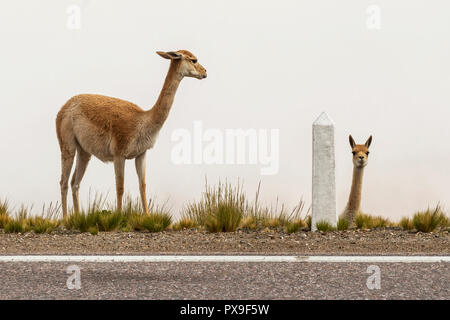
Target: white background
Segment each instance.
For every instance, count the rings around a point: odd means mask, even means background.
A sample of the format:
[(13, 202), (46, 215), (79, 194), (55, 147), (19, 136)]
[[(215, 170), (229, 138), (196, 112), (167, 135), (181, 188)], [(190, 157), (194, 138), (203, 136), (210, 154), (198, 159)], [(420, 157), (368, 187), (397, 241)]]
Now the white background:
[[(292, 207), (302, 195), (309, 206), (311, 183), (311, 123), (324, 110), (336, 123), (336, 167), (338, 211), (343, 210), (349, 193), (352, 169), (348, 134), (352, 133), (357, 143), (363, 143), (371, 133), (374, 141), (364, 179), (362, 211), (395, 219), (439, 202), (445, 206), (449, 205), (450, 115), (450, 2), (407, 0), (387, 1), (322, 1), (148, 1), (64, 0), (30, 1), (2, 1), (0, 10), (0, 198), (8, 197), (14, 205), (33, 204), (37, 207), (59, 199), (60, 157), (55, 130), (55, 117), (61, 106), (73, 95), (80, 93), (98, 93), (129, 100), (148, 110), (159, 94), (169, 63), (155, 54), (156, 50), (189, 49), (209, 71), (206, 80), (185, 79), (181, 84), (169, 117), (147, 159), (149, 193), (162, 201), (168, 198), (175, 215), (184, 203), (200, 196), (206, 175), (212, 184), (220, 178), (235, 182), (240, 176), (251, 199), (261, 179), (263, 203), (275, 203), (276, 198)], [(280, 129), (280, 170), (276, 176), (260, 176), (260, 167), (248, 165), (173, 165), (169, 157), (174, 143), (170, 141), (171, 134), (177, 127), (192, 130), (193, 120), (202, 120), (204, 128), (231, 129), (235, 128)], [(81, 193), (85, 206), (89, 190), (108, 192), (110, 200), (115, 200), (113, 167), (93, 158), (82, 183)], [(381, 30), (371, 30), (366, 27), (367, 7), (374, 4), (381, 8)], [(74, 4), (81, 7), (81, 30), (71, 30), (66, 27), (68, 15), (65, 9)], [(126, 191), (139, 195), (133, 161), (126, 166)]]

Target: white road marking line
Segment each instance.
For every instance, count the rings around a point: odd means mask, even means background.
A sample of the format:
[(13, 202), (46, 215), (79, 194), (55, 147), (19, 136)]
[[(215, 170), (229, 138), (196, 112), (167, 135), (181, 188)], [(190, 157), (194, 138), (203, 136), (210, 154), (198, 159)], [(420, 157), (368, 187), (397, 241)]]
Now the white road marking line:
[(274, 255), (270, 256), (258, 255), (164, 255), (150, 255), (146, 256), (140, 255), (9, 255), (4, 256), (0, 256), (0, 262), (96, 262), (100, 263), (107, 262), (309, 262), (332, 263), (409, 263), (429, 263), (450, 262), (450, 256), (298, 256)]

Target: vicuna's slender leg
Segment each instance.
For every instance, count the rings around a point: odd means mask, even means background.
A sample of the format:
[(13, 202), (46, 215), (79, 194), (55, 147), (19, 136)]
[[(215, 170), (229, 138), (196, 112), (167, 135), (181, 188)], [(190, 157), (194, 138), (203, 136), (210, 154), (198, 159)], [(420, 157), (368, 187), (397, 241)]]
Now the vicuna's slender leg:
[(61, 172), (62, 170), (60, 183), (61, 193), (61, 197), (63, 216), (64, 218), (67, 214), (67, 202), (68, 182), (75, 155), (75, 148), (72, 150), (66, 150), (62, 152), (61, 159)]
[(124, 176), (125, 158), (121, 157), (115, 157), (114, 160), (115, 175), (116, 181), (117, 206), (117, 210), (121, 211), (122, 209), (122, 201), (124, 190)]
[(146, 153), (145, 152), (139, 156), (135, 159), (136, 173), (137, 171), (139, 185), (141, 200), (144, 211), (147, 215), (148, 209), (146, 193), (146, 184), (145, 180), (146, 170), (146, 165), (145, 161), (146, 157)]
[(71, 184), (73, 200), (74, 210), (76, 212), (80, 212), (79, 197), (79, 191), (80, 183), (85, 173), (88, 164), (91, 157), (91, 155), (83, 150), (79, 145), (77, 148), (77, 154), (76, 167), (72, 177)]

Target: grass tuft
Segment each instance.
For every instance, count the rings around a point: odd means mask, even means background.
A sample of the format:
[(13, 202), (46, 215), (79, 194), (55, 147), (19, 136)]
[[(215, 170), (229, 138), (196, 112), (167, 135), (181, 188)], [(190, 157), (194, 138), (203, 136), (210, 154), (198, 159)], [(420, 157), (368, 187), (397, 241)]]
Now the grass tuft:
[(242, 189), (242, 184), (238, 182), (237, 186), (233, 186), (227, 182), (223, 183), (219, 181), (218, 185), (213, 187), (209, 186), (207, 180), (205, 186), (205, 190), (200, 201), (189, 203), (183, 210), (182, 215), (182, 219), (193, 220), (196, 226), (203, 227), (211, 232), (225, 232), (234, 231), (239, 227), (254, 230), (262, 228), (277, 228), (284, 227), (293, 222), (300, 220), (305, 204), (302, 200), (289, 212), (284, 205), (279, 206), (278, 197), (275, 207), (262, 206), (259, 204), (260, 184), (259, 182), (254, 202), (251, 206), (248, 200)]
[(177, 231), (181, 230), (190, 229), (197, 227), (196, 223), (191, 219), (189, 218), (181, 218), (179, 221), (172, 226), (172, 229)]
[(258, 228), (258, 224), (256, 218), (253, 216), (247, 216), (242, 219), (240, 227), (244, 229), (255, 230)]
[(0, 229), (6, 228), (4, 227), (9, 223), (11, 219), (8, 214), (0, 214)]
[(205, 225), (206, 229), (211, 232), (231, 232), (236, 230), (240, 223), (244, 214), (244, 212), (240, 210), (240, 207), (232, 205), (234, 203), (219, 203), (217, 208), (213, 208), (212, 212), (210, 212), (207, 218)]
[(233, 187), (232, 184), (219, 182), (218, 186), (210, 187), (206, 181), (205, 186), (205, 190), (200, 201), (188, 204), (183, 211), (182, 218), (192, 220), (196, 225), (203, 226), (210, 232), (231, 231), (235, 231), (239, 225), (245, 213), (248, 209), (248, 204), (242, 189), (242, 185), (238, 183), (237, 187)]
[(102, 210), (102, 211), (98, 213), (97, 219), (96, 223), (98, 226), (99, 231), (115, 231), (125, 226), (127, 221), (127, 216), (121, 212), (117, 211), (113, 212), (106, 210)]
[(310, 231), (312, 227), (312, 216), (310, 215), (308, 215), (305, 222), (307, 226), (307, 227)]
[(9, 215), (9, 203), (7, 199), (1, 200), (0, 198), (0, 229), (3, 229), (5, 226), (11, 219)]
[[(245, 220), (247, 227), (252, 227), (252, 229), (265, 228), (278, 228), (283, 227), (285, 228), (289, 225), (298, 221), (302, 220), (302, 214), (305, 208), (305, 202), (301, 198), (298, 204), (289, 212), (283, 203), (280, 207), (279, 204), (279, 200), (277, 196), (275, 206), (270, 205), (270, 207), (266, 206), (262, 207), (259, 203), (259, 198), (261, 183), (259, 183), (255, 196), (255, 200), (253, 206), (249, 207), (245, 215)], [(305, 215), (306, 217), (309, 212), (309, 208)]]
[(381, 228), (394, 225), (391, 221), (383, 217), (379, 216), (373, 216), (360, 212), (356, 214), (355, 219), (355, 223), (356, 227), (360, 229), (364, 229)]
[[(61, 207), (58, 203), (43, 207), (40, 215), (35, 216), (31, 215), (33, 207), (21, 206), (13, 212), (7, 199), (0, 199), (0, 228), (6, 233), (22, 233), (32, 231), (36, 233), (49, 233), (62, 226), (69, 230), (75, 230), (97, 234), (101, 231), (142, 231), (159, 232), (171, 227), (174, 231), (195, 228), (203, 228), (211, 232), (227, 232), (234, 231), (239, 228), (254, 230), (278, 229), (290, 233), (297, 232), (306, 226), (311, 230), (311, 217), (308, 210), (304, 216), (305, 203), (301, 200), (290, 212), (284, 205), (278, 206), (278, 197), (275, 206), (263, 206), (259, 205), (260, 182), (258, 186), (254, 202), (250, 206), (239, 180), (237, 186), (221, 182), (216, 186), (209, 186), (206, 180), (205, 188), (200, 201), (190, 203), (183, 208), (181, 219), (172, 224), (172, 217), (169, 210), (165, 209), (166, 202), (163, 206), (157, 206), (153, 200), (149, 202), (149, 214), (144, 214), (139, 197), (134, 199), (128, 196), (124, 199), (123, 211), (112, 210), (111, 204), (106, 203), (106, 197), (100, 194), (96, 194), (93, 201), (89, 200), (88, 210), (81, 213), (73, 213), (62, 219), (59, 216)], [(373, 216), (360, 212), (355, 217), (355, 224), (357, 228), (369, 229), (395, 226), (407, 230), (415, 229), (422, 232), (432, 232), (436, 230), (450, 230), (450, 219), (438, 205), (425, 211), (417, 212), (411, 218), (405, 217), (395, 224), (388, 219), (380, 216)], [(339, 218), (336, 228), (323, 221), (319, 221), (316, 225), (319, 231), (346, 230), (350, 227), (345, 218)]]
[(121, 230), (127, 232), (135, 230), (138, 231), (148, 230), (152, 232), (156, 232), (164, 230), (169, 226), (172, 220), (171, 216), (165, 208), (165, 203), (161, 206), (156, 205), (154, 201), (149, 201), (149, 215), (144, 213), (139, 198), (133, 199), (129, 195), (125, 197), (122, 211), (113, 210), (106, 210), (103, 208), (113, 208), (112, 204), (107, 204), (105, 199), (102, 195), (96, 194), (93, 201), (89, 200), (88, 211), (79, 213), (73, 213), (67, 216), (62, 222), (65, 228), (69, 230), (77, 230), (81, 232), (88, 232), (94, 235), (101, 231), (106, 232)]
[(0, 215), (9, 215), (9, 201), (7, 199), (1, 200), (0, 198)]
[(99, 230), (98, 227), (94, 226), (90, 226), (87, 231), (91, 234), (94, 235), (98, 235)]
[(25, 231), (24, 225), (22, 220), (16, 220), (14, 219), (10, 221), (4, 226), (4, 232), (7, 233), (21, 233)]
[(81, 232), (89, 232), (89, 228), (95, 227), (98, 229), (99, 216), (100, 214), (97, 210), (97, 212), (84, 213), (84, 212), (77, 213), (73, 213), (69, 215), (64, 219), (63, 224), (67, 230), (77, 230)]
[(318, 221), (316, 224), (317, 230), (320, 231), (328, 232), (331, 231), (335, 231), (336, 229), (336, 228), (332, 226), (329, 222), (325, 221)]
[(146, 230), (152, 232), (159, 232), (163, 231), (169, 227), (172, 221), (172, 217), (168, 214), (164, 213), (155, 213), (144, 217), (142, 221), (142, 227)]
[(9, 205), (7, 200), (0, 201), (0, 228), (3, 228), (5, 233), (22, 233), (30, 231), (34, 231), (36, 233), (51, 233), (59, 224), (58, 220), (47, 218), (53, 215), (55, 207), (51, 203), (48, 210), (43, 209), (41, 216), (31, 216), (32, 207), (21, 205), (19, 209), (15, 212), (15, 216), (11, 217), (9, 214)]
[(299, 219), (299, 220), (291, 222), (288, 223), (285, 228), (287, 233), (293, 233), (298, 232), (301, 228), (305, 227), (306, 223), (303, 220)]
[(27, 230), (32, 230), (36, 233), (38, 234), (45, 233), (50, 233), (54, 230), (59, 226), (59, 221), (53, 220), (47, 218), (39, 217), (33, 217), (25, 220), (25, 222), (27, 226)]
[(449, 223), (449, 219), (446, 215), (442, 210), (439, 204), (433, 209), (428, 208), (425, 212), (419, 212), (415, 213), (412, 219), (412, 224), (416, 230), (423, 232), (430, 232), (434, 231), (437, 227), (448, 227)]
[(150, 232), (159, 232), (163, 231), (169, 227), (171, 223), (172, 219), (171, 215), (167, 213), (153, 213), (149, 215), (136, 215), (132, 216), (130, 220), (130, 224), (133, 230), (142, 231), (146, 230)]
[(400, 220), (399, 225), (400, 227), (405, 230), (410, 230), (414, 229), (414, 226), (411, 218), (405, 217), (404, 217)]
[(344, 230), (348, 230), (349, 226), (349, 224), (348, 220), (343, 217), (342, 217), (338, 219), (337, 224), (337, 230), (341, 230), (340, 231)]

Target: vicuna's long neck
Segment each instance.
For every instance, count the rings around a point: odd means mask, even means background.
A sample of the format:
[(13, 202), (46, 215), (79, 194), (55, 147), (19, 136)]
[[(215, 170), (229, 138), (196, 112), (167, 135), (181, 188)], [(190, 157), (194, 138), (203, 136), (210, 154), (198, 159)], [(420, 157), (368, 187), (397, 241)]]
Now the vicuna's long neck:
[(170, 110), (172, 106), (176, 92), (181, 80), (182, 80), (182, 76), (176, 71), (178, 63), (177, 61), (171, 61), (171, 62), (163, 87), (157, 100), (155, 104), (152, 109), (147, 112), (149, 119), (154, 129), (160, 129), (164, 123), (168, 116)]
[(364, 167), (358, 167), (354, 166), (353, 172), (353, 176), (350, 194), (346, 209), (349, 211), (356, 213), (359, 211), (361, 202), (362, 184), (363, 179)]

